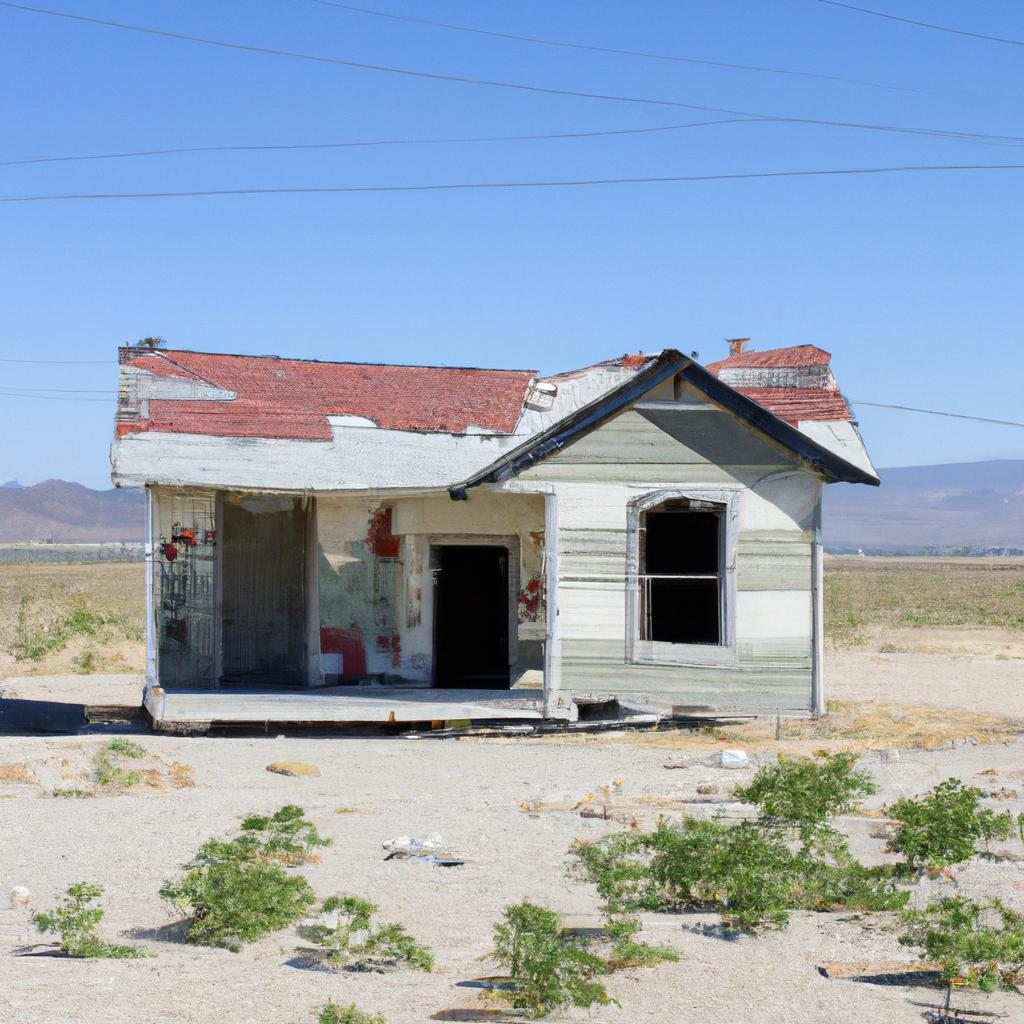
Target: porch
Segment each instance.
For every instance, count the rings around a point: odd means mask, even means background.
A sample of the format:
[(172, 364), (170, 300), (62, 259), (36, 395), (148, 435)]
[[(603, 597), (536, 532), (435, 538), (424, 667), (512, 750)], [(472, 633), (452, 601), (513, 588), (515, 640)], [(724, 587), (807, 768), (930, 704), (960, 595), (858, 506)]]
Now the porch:
[[(472, 503), (453, 503), (445, 491), (400, 495), (292, 494), (151, 487), (147, 683), (155, 718), (218, 721), (296, 721), (300, 708), (310, 722), (389, 721), (426, 721), (510, 717), (505, 711), (540, 715), (541, 697), (523, 697), (521, 687), (544, 685), (544, 497), (532, 494), (485, 494)], [(479, 694), (505, 697), (493, 708)], [(388, 707), (376, 706), (373, 694), (387, 698)]]
[(329, 686), (315, 689), (251, 688), (244, 689), (163, 691), (159, 688), (147, 689), (143, 702), (156, 731), (192, 732), (218, 728), (336, 728), (362, 724), (393, 725), (417, 723), (450, 726), (454, 723), (523, 722), (570, 718), (571, 704), (545, 709), (542, 690), (481, 690), (386, 686)]

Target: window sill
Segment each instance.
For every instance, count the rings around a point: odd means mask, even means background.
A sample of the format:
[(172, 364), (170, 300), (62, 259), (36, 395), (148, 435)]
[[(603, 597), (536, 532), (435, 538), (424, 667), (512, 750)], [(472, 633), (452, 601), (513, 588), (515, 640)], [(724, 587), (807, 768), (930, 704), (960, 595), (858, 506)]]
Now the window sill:
[(630, 662), (639, 665), (655, 665), (679, 667), (734, 667), (737, 663), (737, 651), (735, 645), (676, 644), (663, 642), (633, 640)]

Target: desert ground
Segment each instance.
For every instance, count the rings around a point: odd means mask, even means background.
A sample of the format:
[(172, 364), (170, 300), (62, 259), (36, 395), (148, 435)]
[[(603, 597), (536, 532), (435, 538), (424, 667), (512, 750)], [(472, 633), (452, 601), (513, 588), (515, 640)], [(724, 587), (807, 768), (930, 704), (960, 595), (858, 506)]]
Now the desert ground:
[[(0, 737), (0, 1021), (21, 1024), (207, 1024), (308, 1024), (327, 999), (383, 1014), (390, 1024), (438, 1019), (485, 1019), (480, 991), (461, 983), (497, 972), (488, 954), (502, 907), (525, 898), (563, 912), (569, 924), (597, 926), (601, 904), (593, 886), (572, 874), (571, 843), (680, 814), (751, 814), (729, 798), (732, 788), (779, 754), (852, 748), (881, 787), (858, 811), (838, 820), (855, 854), (869, 864), (885, 861), (881, 808), (900, 796), (920, 794), (951, 775), (996, 796), (986, 802), (998, 811), (1024, 812), (1024, 563), (926, 563), (830, 558), (827, 570), (829, 716), (819, 721), (724, 723), (700, 730), (535, 738), (176, 737), (139, 732), (130, 737), (146, 750), (139, 786), (99, 786), (93, 760), (111, 737)], [(607, 987), (621, 1005), (558, 1011), (552, 1020), (817, 1024), (824, 1021), (918, 1022), (946, 997), (939, 987), (873, 984), (825, 978), (816, 967), (826, 961), (913, 961), (916, 951), (899, 945), (894, 914), (798, 913), (784, 930), (724, 938), (712, 914), (644, 914), (644, 939), (675, 947), (682, 960), (652, 968), (630, 968), (608, 976)], [(208, 837), (231, 835), (243, 815), (297, 803), (334, 844), (302, 870), (319, 897), (349, 892), (379, 903), (383, 921), (399, 921), (437, 954), (434, 972), (319, 972), (288, 966), (302, 940), (289, 928), (234, 953), (184, 943), (180, 918), (158, 894)], [(0, 567), (4, 692), (26, 695), (87, 689), (118, 694), (138, 686), (139, 566)], [(29, 913), (51, 907), (70, 883), (84, 880), (104, 885), (102, 937), (136, 944), (155, 956), (141, 960), (75, 960), (13, 954), (39, 941)], [(976, 859), (945, 877), (915, 883), (911, 900), (919, 906), (940, 895), (995, 896), (1024, 912), (1024, 846), (1016, 839), (1000, 844), (1005, 860)], [(438, 834), (465, 864), (448, 868), (385, 858), (389, 838)], [(979, 1022), (1024, 1020), (1024, 996), (956, 990), (951, 1001)], [(267, 772), (267, 764), (287, 759), (317, 766), (317, 777), (289, 777)], [(716, 763), (723, 748), (747, 750), (753, 766), (729, 771)], [(590, 814), (603, 804), (602, 787), (610, 787), (609, 820)], [(7, 900), (18, 885), (30, 891), (26, 907)], [(712, 786), (714, 803), (695, 803)]]

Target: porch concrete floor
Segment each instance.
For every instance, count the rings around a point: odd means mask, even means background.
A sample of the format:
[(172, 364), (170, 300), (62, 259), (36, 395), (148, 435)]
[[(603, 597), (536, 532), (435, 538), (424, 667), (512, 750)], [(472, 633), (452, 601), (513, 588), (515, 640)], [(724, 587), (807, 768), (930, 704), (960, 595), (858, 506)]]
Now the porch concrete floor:
[[(157, 726), (187, 726), (191, 724), (215, 723), (371, 723), (509, 719), (540, 720), (544, 718), (543, 693), (524, 691), (341, 686), (302, 690), (252, 689), (165, 691), (161, 700), (147, 694), (146, 704)], [(561, 716), (568, 717), (567, 708)]]

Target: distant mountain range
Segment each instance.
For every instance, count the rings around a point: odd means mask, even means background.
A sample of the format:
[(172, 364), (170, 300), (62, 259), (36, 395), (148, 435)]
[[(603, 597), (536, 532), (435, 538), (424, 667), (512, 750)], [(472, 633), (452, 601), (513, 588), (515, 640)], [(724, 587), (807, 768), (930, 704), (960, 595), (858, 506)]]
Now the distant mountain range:
[(880, 471), (881, 488), (842, 484), (825, 487), (824, 512), (824, 538), (826, 550), (836, 552), (863, 550), (867, 553), (1001, 553), (999, 549), (1024, 550), (1024, 460), (997, 460), (981, 462), (895, 468)]
[(23, 487), (13, 482), (0, 487), (0, 542), (37, 541), (72, 542), (139, 541), (144, 539), (145, 497), (142, 491), (117, 489), (93, 490), (76, 483), (59, 480), (48, 480), (35, 485)]
[[(833, 552), (900, 553), (926, 552), (963, 554), (1024, 548), (1024, 460), (1003, 460), (931, 466), (907, 467), (881, 470), (881, 488), (841, 484), (825, 487), (824, 536), (826, 550)], [(51, 540), (55, 542), (143, 541), (145, 500), (142, 491), (118, 489), (92, 490), (74, 482), (50, 480), (25, 488), (13, 481), (0, 486), (0, 542)]]

